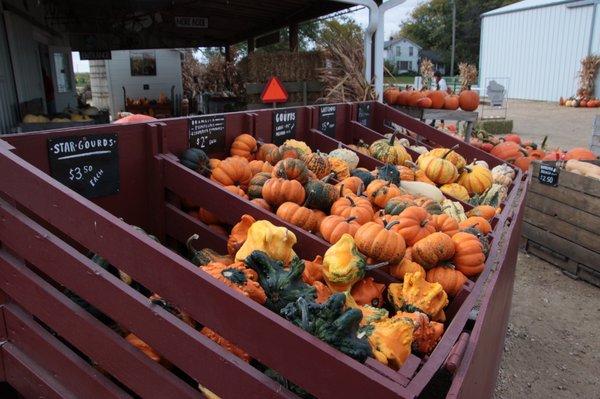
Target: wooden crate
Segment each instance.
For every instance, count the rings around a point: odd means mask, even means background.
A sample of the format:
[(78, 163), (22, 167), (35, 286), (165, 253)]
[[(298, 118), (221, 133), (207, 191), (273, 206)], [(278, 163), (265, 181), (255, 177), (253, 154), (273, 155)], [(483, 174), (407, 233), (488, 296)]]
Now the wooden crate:
[(533, 173), (524, 216), (523, 235), (526, 239), (525, 247), (527, 251), (559, 267), (570, 276), (582, 279), (600, 287), (600, 182), (596, 180), (572, 173), (565, 170), (560, 170), (558, 186), (554, 187), (540, 183), (538, 179), (541, 162), (534, 162)]

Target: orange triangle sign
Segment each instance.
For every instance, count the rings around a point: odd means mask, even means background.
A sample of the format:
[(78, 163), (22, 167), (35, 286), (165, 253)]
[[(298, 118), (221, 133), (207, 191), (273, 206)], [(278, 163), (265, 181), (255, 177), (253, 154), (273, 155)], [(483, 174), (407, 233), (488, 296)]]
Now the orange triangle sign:
[(271, 78), (266, 85), (261, 95), (261, 100), (265, 103), (277, 103), (286, 102), (288, 99), (288, 94), (286, 90), (280, 80), (276, 77), (271, 77)]

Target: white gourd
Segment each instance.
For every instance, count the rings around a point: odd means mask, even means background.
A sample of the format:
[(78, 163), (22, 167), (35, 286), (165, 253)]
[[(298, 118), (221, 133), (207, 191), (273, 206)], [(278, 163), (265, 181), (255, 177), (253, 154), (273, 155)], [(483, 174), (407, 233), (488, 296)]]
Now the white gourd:
[(348, 166), (350, 170), (354, 169), (358, 166), (359, 158), (357, 154), (353, 151), (343, 148), (339, 148), (330, 152), (328, 156), (340, 159), (345, 162)]

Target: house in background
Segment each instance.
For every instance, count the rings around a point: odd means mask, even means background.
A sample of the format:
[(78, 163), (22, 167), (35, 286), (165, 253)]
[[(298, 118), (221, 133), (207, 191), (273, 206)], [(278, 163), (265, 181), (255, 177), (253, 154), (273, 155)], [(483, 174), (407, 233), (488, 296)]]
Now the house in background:
[(394, 66), (393, 72), (397, 74), (412, 72), (418, 73), (421, 60), (426, 57), (433, 62), (435, 70), (443, 74), (447, 71), (442, 56), (436, 52), (431, 50), (425, 50), (419, 45), (408, 39), (400, 37), (396, 39), (391, 39), (384, 43), (384, 57), (385, 61)]
[(183, 93), (182, 72), (182, 51), (175, 49), (153, 49), (149, 50), (135, 50), (111, 51), (111, 59), (90, 61), (90, 81), (92, 89), (92, 104), (101, 109), (109, 109), (114, 119), (119, 112), (126, 111), (125, 96), (133, 100), (144, 98), (158, 101), (162, 94), (171, 100), (171, 95), (180, 99)]
[(384, 43), (384, 59), (389, 63), (393, 65), (395, 70), (393, 72), (397, 74), (402, 73), (418, 71), (419, 65), (419, 55), (422, 48), (417, 44), (405, 38), (399, 38), (395, 39), (392, 39)]

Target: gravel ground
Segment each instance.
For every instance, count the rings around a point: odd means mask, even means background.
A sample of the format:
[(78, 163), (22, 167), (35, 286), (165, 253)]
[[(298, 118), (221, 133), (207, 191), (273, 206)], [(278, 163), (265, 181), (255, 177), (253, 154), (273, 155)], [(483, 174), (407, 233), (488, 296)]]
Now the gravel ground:
[(526, 398), (530, 399), (563, 398), (600, 398), (600, 321), (600, 289), (582, 281), (576, 281), (564, 275), (554, 266), (534, 256), (521, 252), (519, 256), (510, 318), (503, 356), (494, 398), (499, 399)]
[[(509, 100), (507, 118), (514, 121), (513, 130), (524, 138), (540, 143), (544, 136), (548, 135), (548, 148), (562, 147), (567, 149), (576, 146), (585, 147), (589, 146), (595, 116), (600, 115), (600, 108), (567, 108), (556, 103), (519, 100)], [(483, 109), (483, 116), (490, 115), (489, 109)], [(479, 111), (481, 116), (482, 107)]]

